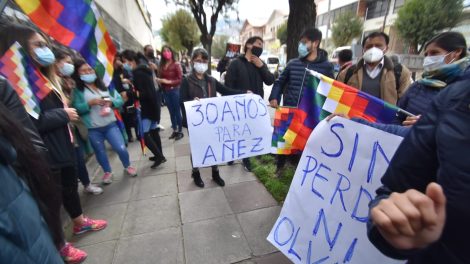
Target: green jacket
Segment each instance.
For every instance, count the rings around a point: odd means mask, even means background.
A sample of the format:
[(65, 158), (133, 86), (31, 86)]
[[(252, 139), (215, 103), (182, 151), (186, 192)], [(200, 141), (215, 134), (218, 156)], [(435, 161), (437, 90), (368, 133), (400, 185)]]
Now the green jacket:
[[(72, 102), (73, 107), (77, 110), (77, 112), (80, 116), (84, 124), (89, 128), (91, 127), (91, 122), (89, 114), (90, 112), (90, 107), (85, 99), (84, 95), (84, 91), (80, 91), (79, 89), (74, 89), (73, 91)], [(109, 93), (111, 97), (112, 103), (112, 107), (116, 109), (119, 109), (123, 104), (124, 103), (121, 96), (120, 97), (119, 93), (114, 90), (108, 90)]]

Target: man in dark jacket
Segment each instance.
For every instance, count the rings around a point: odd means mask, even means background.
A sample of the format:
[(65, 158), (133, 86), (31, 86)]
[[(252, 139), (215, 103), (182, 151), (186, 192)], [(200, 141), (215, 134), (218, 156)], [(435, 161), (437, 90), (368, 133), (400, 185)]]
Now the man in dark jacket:
[[(264, 98), (264, 87), (263, 83), (267, 85), (272, 85), (274, 81), (274, 75), (269, 70), (266, 64), (259, 58), (263, 51), (263, 39), (257, 36), (253, 36), (246, 41), (244, 48), (244, 53), (230, 62), (225, 78), (225, 84), (227, 87), (245, 92), (250, 91)], [(244, 168), (249, 171), (251, 171), (251, 164), (249, 158), (243, 159)], [(228, 163), (233, 165), (233, 162)]]
[(313, 70), (332, 78), (334, 77), (333, 66), (328, 60), (328, 53), (319, 47), (322, 37), (322, 32), (315, 28), (308, 28), (302, 33), (298, 48), (299, 58), (291, 59), (279, 77), (274, 83), (269, 100), (272, 107), (277, 108), (282, 95), (284, 96), (283, 101), (283, 106), (297, 107), (299, 100), (303, 82), (306, 72), (306, 68)]
[(383, 186), (377, 190), (377, 197), (370, 204), (370, 218), (368, 224), (368, 235), (371, 242), (385, 255), (398, 259), (407, 259), (409, 264), (458, 263), (470, 263), (470, 252), (464, 240), (470, 236), (470, 209), (468, 205), (470, 198), (470, 88), (468, 84), (470, 74), (466, 74), (438, 94), (426, 112), (413, 127), (398, 148), (382, 180)]

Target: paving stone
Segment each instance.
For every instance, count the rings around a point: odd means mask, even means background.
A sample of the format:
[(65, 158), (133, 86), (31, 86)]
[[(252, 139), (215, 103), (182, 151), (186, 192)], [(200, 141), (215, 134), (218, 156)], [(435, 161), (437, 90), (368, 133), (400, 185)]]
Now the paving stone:
[[(195, 185), (192, 177), (191, 176), (192, 171), (191, 170), (188, 170), (184, 171), (177, 171), (178, 191), (179, 193), (198, 190), (201, 190), (201, 188)], [(201, 168), (200, 171), (201, 177), (205, 184), (205, 185), (204, 189), (213, 188), (218, 187), (218, 186), (212, 179), (211, 172), (211, 168)], [(224, 178), (223, 174), (221, 177)]]
[(147, 159), (143, 159), (140, 165), (139, 172), (139, 174), (144, 176), (155, 175), (159, 175), (163, 174), (174, 173), (175, 171), (175, 158), (170, 157), (166, 157), (167, 161), (167, 162), (163, 163), (156, 168), (154, 169), (150, 168), (154, 162)]
[(238, 214), (237, 217), (250, 247), (252, 251), (254, 256), (261, 256), (278, 251), (271, 243), (267, 241), (267, 237), (276, 221), (279, 215), (281, 209), (278, 205), (273, 207), (265, 208), (261, 209)]
[(113, 259), (114, 257), (114, 253), (117, 242), (118, 241), (114, 240), (112, 241), (111, 241), (95, 244), (88, 246), (81, 247), (79, 248), (83, 250), (89, 255), (83, 264), (112, 264)]
[(175, 155), (176, 157), (185, 156), (189, 156), (190, 154), (190, 144), (178, 144), (180, 145), (175, 145), (174, 149)]
[(137, 177), (133, 178), (129, 177), (126, 177), (122, 180), (118, 181), (114, 181), (110, 184), (101, 186), (104, 190), (102, 194), (96, 195), (86, 194), (84, 198), (85, 201), (82, 207), (87, 208), (95, 207), (105, 205), (116, 204), (123, 203), (129, 201), (131, 196), (133, 185), (137, 181)]
[(232, 210), (231, 210), (223, 191), (221, 188), (213, 188), (209, 189), (205, 189), (196, 191), (181, 193), (179, 195), (180, 207), (182, 219), (182, 222), (185, 223), (208, 219), (225, 215), (232, 214)]
[(132, 200), (138, 200), (151, 198), (173, 194), (177, 194), (177, 184), (176, 173), (167, 174), (148, 176), (144, 176), (138, 177), (133, 190), (132, 196)]
[(250, 181), (231, 185), (224, 188), (225, 193), (228, 201), (233, 211), (236, 213), (244, 212), (257, 209), (274, 206), (278, 204), (277, 203), (263, 185), (257, 181)]
[(155, 232), (130, 237), (122, 238), (119, 242), (114, 264), (128, 264), (132, 263), (145, 264), (184, 264), (183, 241), (180, 228), (170, 228), (168, 229), (162, 230)]
[(99, 231), (93, 232), (92, 231), (76, 236), (71, 236), (72, 230), (71, 224), (67, 230), (68, 237), (67, 235), (68, 240), (72, 242), (78, 246), (84, 246), (98, 243), (107, 241), (116, 240), (120, 235), (122, 226), (126, 212), (127, 204), (118, 204), (114, 205), (111, 205), (93, 208), (87, 210), (83, 213), (91, 218), (96, 219), (102, 219), (108, 221), (108, 226), (104, 229)]
[(184, 237), (186, 264), (221, 264), (237, 262), (249, 258), (251, 253), (246, 240), (238, 223), (234, 215), (231, 215), (183, 225), (183, 235)]
[(246, 171), (243, 167), (241, 163), (236, 163), (232, 165), (220, 166), (219, 165), (220, 174), (224, 176), (225, 181), (227, 185), (230, 185), (243, 182), (257, 180), (256, 176), (252, 173)]
[(268, 255), (240, 262), (236, 263), (239, 264), (292, 264), (292, 262), (285, 256), (281, 252), (277, 252)]
[(129, 205), (123, 227), (122, 236), (128, 236), (151, 232), (172, 227), (177, 227), (181, 225), (181, 222), (179, 212), (178, 200), (176, 195), (166, 196), (149, 199), (130, 202)]
[[(192, 170), (192, 165), (190, 160), (190, 156), (177, 156), (175, 157), (176, 163), (176, 169), (177, 173), (179, 171)], [(176, 146), (175, 147), (176, 149)]]
[(175, 157), (175, 152), (174, 147), (173, 145), (169, 145), (161, 148), (163, 148), (163, 154), (166, 158), (171, 157)]

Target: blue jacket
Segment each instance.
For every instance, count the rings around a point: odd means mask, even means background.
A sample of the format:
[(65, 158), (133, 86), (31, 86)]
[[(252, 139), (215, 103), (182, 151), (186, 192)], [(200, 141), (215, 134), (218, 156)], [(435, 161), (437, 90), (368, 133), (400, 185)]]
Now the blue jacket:
[(371, 202), (370, 207), (374, 207), (380, 200), (389, 196), (391, 192), (404, 192), (409, 189), (414, 189), (424, 193), (428, 184), (435, 181), (442, 186), (447, 199), (446, 212), (446, 221), (441, 238), (435, 243), (423, 249), (404, 251), (393, 248), (382, 237), (375, 226), (369, 220), (368, 227), (368, 235), (371, 242), (384, 254), (397, 259), (408, 259), (410, 264), (421, 263), (431, 264), (444, 263), (448, 264), (459, 263), (470, 263), (470, 251), (466, 240), (470, 235), (470, 208), (468, 204), (470, 200), (470, 87), (469, 83), (470, 73), (462, 79), (449, 85), (436, 96), (427, 110), (404, 139), (395, 154), (382, 180), (383, 186), (377, 190), (377, 197)]
[(361, 118), (352, 118), (353, 121), (370, 126), (383, 131), (386, 132), (399, 136), (404, 137), (407, 135), (410, 130), (410, 128), (399, 125), (391, 124), (373, 123)]
[(316, 71), (329, 77), (334, 79), (333, 65), (328, 60), (328, 55), (326, 51), (319, 49), (318, 52), (318, 56), (315, 60), (311, 62), (304, 59), (300, 59), (298, 58), (290, 60), (286, 67), (282, 72), (278, 79), (274, 83), (269, 99), (270, 101), (276, 98), (279, 103), (282, 95), (284, 96), (283, 101), (283, 106), (297, 107), (301, 90), (303, 81), (306, 73), (306, 68)]
[(51, 238), (47, 225), (41, 216), (39, 209), (28, 188), (24, 182), (17, 176), (11, 166), (16, 161), (16, 151), (4, 138), (0, 137), (0, 179), (1, 183), (0, 188), (0, 263), (12, 263), (31, 264), (35, 263), (48, 264), (64, 264), (56, 249)]

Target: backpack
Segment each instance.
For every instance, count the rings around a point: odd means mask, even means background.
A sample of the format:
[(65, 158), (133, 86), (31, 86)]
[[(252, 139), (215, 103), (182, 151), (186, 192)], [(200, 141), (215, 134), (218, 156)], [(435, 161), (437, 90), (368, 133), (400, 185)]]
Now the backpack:
[[(394, 72), (395, 78), (396, 88), (397, 92), (399, 90), (400, 82), (401, 75), (403, 67), (401, 64), (397, 64), (395, 65), (394, 66)], [(347, 83), (352, 76), (354, 72), (356, 69), (356, 65), (353, 65), (348, 68), (345, 76), (344, 83), (347, 84)]]

